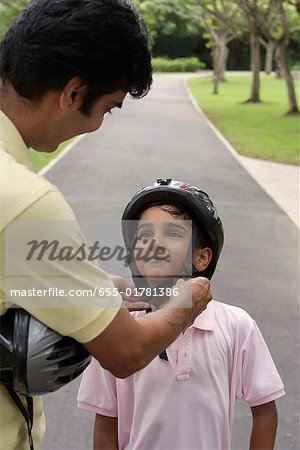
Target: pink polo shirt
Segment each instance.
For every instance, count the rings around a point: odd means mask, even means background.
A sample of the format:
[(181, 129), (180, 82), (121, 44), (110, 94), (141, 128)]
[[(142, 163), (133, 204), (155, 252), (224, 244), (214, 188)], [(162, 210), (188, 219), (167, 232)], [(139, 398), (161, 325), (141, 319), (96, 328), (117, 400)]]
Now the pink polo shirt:
[(195, 320), (194, 324), (167, 349), (169, 362), (157, 357), (144, 369), (125, 379), (119, 379), (100, 367), (95, 359), (84, 373), (78, 396), (78, 406), (98, 414), (118, 418), (119, 450), (151, 450), (155, 449), (178, 450), (229, 450), (233, 423), (235, 403), (236, 397), (246, 401), (250, 407), (270, 402), (284, 395), (284, 387), (262, 336), (254, 320), (242, 309), (212, 300), (204, 312)]

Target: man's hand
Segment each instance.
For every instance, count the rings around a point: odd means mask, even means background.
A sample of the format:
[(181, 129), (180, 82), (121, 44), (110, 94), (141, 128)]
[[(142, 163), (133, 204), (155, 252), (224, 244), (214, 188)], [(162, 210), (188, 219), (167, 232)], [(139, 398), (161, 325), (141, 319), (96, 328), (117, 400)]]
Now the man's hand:
[(198, 277), (187, 281), (182, 280), (178, 280), (176, 284), (173, 289), (173, 293), (167, 306), (174, 308), (186, 308), (189, 316), (188, 322), (189, 322), (187, 326), (190, 326), (194, 321), (196, 317), (206, 309), (207, 305), (212, 298), (212, 295), (210, 291), (210, 281), (206, 278), (202, 277)]
[(112, 280), (115, 286), (121, 294), (123, 300), (123, 304), (130, 312), (135, 311), (141, 311), (149, 308), (149, 304), (142, 301), (140, 301), (140, 296), (138, 295), (134, 285), (127, 282), (123, 277), (115, 275), (111, 275)]
[(194, 320), (198, 314), (202, 313), (206, 308), (208, 303), (212, 300), (212, 295), (210, 289), (210, 281), (206, 278), (202, 277), (198, 277), (191, 280), (192, 284), (192, 303), (193, 303), (192, 307), (194, 311)]

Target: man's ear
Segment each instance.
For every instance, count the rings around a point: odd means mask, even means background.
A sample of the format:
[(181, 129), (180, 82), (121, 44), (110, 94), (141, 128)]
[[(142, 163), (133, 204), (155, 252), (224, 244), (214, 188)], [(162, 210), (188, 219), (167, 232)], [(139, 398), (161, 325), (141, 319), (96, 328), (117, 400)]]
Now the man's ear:
[(65, 110), (76, 107), (76, 109), (79, 109), (82, 103), (87, 90), (87, 86), (80, 77), (74, 77), (67, 83), (63, 89), (60, 94), (59, 101), (61, 110)]
[(203, 271), (207, 268), (211, 261), (212, 257), (212, 252), (210, 248), (208, 247), (204, 247), (206, 248), (198, 248), (194, 250), (193, 255), (193, 260), (192, 258), (193, 265), (198, 272), (202, 272)]

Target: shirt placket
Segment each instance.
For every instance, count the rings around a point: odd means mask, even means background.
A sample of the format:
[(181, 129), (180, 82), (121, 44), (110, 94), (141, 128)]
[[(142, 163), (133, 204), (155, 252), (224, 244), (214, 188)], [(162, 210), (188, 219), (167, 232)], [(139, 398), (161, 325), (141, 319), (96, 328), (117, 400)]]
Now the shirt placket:
[(176, 380), (181, 381), (189, 380), (191, 375), (191, 350), (192, 334), (192, 330), (190, 327), (185, 333), (178, 338), (175, 344), (174, 343), (172, 349), (176, 372)]

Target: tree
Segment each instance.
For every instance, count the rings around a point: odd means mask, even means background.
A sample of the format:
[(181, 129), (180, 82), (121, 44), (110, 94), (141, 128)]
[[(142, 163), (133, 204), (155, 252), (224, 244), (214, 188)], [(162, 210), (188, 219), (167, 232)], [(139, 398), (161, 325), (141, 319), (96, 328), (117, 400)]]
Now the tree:
[(185, 4), (179, 0), (133, 0), (133, 2), (138, 8), (143, 17), (149, 31), (152, 46), (153, 48), (159, 35), (171, 35), (175, 33), (183, 35), (187, 35), (195, 30), (193, 18), (186, 15), (186, 11)]
[(265, 64), (265, 73), (268, 75), (270, 75), (272, 71), (273, 66), (273, 62), (275, 49), (275, 45), (273, 41), (266, 41), (265, 39), (261, 38), (260, 39), (261, 44), (265, 47), (266, 51)]
[(213, 93), (218, 94), (218, 86), (220, 81), (225, 81), (225, 74), (227, 63), (229, 49), (228, 48), (228, 43), (240, 34), (241, 26), (241, 16), (239, 13), (239, 9), (235, 1), (227, 0), (187, 0), (185, 3), (188, 10), (190, 10), (191, 15), (196, 15), (211, 41), (213, 64)]
[(9, 26), (13, 21), (18, 14), (30, 3), (30, 0), (0, 0), (0, 38), (4, 35)]
[(275, 5), (276, 3), (278, 17), (279, 31), (275, 31), (267, 29), (262, 25), (262, 32), (272, 40), (276, 46), (276, 52), (278, 64), (282, 75), (286, 83), (288, 95), (288, 101), (289, 107), (288, 114), (299, 114), (299, 110), (297, 102), (295, 90), (294, 83), (288, 64), (287, 59), (287, 50), (290, 40), (291, 29), (289, 24), (288, 15), (287, 11), (284, 8), (284, 1), (280, 0), (274, 1)]
[(139, 8), (150, 31), (152, 45), (160, 34), (169, 34), (185, 24), (186, 33), (197, 30), (199, 22), (204, 29), (211, 42), (213, 65), (213, 71), (214, 93), (218, 93), (218, 85), (220, 81), (224, 81), (228, 55), (228, 43), (240, 33), (241, 14), (235, 1), (231, 0), (142, 0), (133, 0)]
[(290, 5), (294, 6), (299, 16), (300, 14), (300, 0), (289, 0), (286, 2)]
[(252, 80), (250, 97), (246, 102), (259, 103), (260, 101), (260, 62), (261, 58), (260, 47), (260, 37), (261, 39), (260, 31), (258, 23), (258, 17), (260, 12), (263, 8), (262, 2), (255, 0), (238, 0), (239, 5), (244, 14), (245, 19), (247, 22), (250, 35), (250, 56), (251, 62)]
[[(289, 107), (288, 114), (299, 114), (293, 79), (288, 66), (287, 57), (287, 50), (290, 40), (291, 33), (299, 29), (298, 21), (294, 7), (299, 3), (287, 0), (269, 0), (261, 2), (254, 0), (239, 0), (241, 6), (248, 17), (249, 23), (252, 28), (253, 33), (256, 40), (260, 36), (264, 38), (269, 42), (273, 42), (276, 54), (276, 59), (283, 77), (286, 83), (288, 95), (288, 101)], [(259, 74), (257, 66), (256, 69), (257, 77), (259, 81)], [(259, 51), (256, 47), (256, 58)]]

